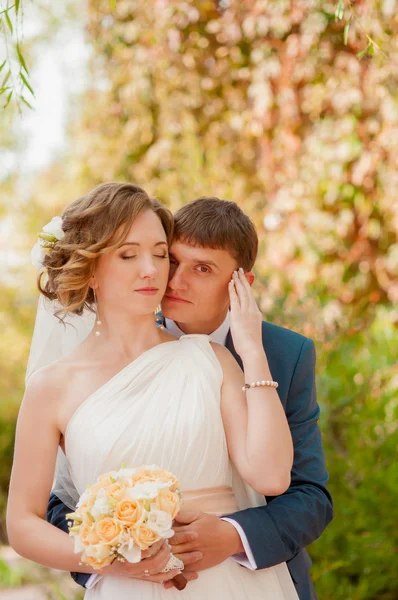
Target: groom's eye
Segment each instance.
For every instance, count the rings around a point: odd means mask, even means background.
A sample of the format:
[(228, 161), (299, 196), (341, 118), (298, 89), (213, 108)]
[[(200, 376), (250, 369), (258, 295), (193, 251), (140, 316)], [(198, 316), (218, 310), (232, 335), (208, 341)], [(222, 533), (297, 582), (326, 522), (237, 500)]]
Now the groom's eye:
[(211, 271), (209, 267), (202, 265), (198, 265), (197, 268), (198, 269), (200, 273), (210, 273)]
[(121, 258), (124, 260), (129, 260), (137, 257), (135, 256), (137, 255), (134, 255), (130, 256), (122, 256)]

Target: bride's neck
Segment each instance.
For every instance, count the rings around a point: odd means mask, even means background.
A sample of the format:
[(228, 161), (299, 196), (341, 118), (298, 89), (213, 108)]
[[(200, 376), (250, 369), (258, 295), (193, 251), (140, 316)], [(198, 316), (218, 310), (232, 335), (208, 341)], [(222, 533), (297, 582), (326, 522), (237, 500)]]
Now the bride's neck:
[[(134, 317), (115, 314), (111, 316), (100, 316), (100, 324), (98, 324), (96, 318), (94, 328), (91, 334), (92, 339), (98, 349), (102, 347), (107, 353), (112, 352), (120, 356), (124, 356), (129, 359), (133, 359), (141, 353), (162, 341), (161, 330), (156, 326), (154, 315), (142, 315)], [(101, 335), (96, 335), (97, 331)]]

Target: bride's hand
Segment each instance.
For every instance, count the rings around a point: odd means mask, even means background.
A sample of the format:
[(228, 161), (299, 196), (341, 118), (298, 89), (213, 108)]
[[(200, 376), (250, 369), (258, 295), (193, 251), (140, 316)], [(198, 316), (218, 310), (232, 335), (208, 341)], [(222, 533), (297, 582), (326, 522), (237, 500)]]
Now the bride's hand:
[(135, 578), (157, 583), (163, 583), (175, 577), (181, 571), (177, 570), (170, 571), (166, 573), (161, 572), (166, 566), (169, 560), (171, 551), (167, 541), (163, 540), (158, 542), (146, 551), (142, 551), (142, 560), (138, 563), (121, 562), (116, 560), (109, 566), (100, 571), (105, 575), (122, 576), (131, 578)]
[(237, 353), (242, 359), (247, 353), (260, 351), (263, 352), (262, 337), (262, 315), (257, 305), (252, 293), (251, 287), (246, 278), (241, 268), (239, 271), (235, 271), (229, 284), (230, 308), (230, 328), (234, 346)]

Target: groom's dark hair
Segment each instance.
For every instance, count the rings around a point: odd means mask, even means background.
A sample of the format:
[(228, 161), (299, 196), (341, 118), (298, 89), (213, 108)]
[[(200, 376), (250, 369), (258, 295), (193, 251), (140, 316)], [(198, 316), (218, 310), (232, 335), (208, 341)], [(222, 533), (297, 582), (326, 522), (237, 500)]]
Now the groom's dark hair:
[(255, 226), (251, 220), (240, 208), (235, 202), (224, 200), (214, 197), (207, 197), (203, 196), (186, 204), (175, 213), (174, 239), (188, 243), (194, 246), (207, 247), (226, 250), (235, 258), (238, 267), (242, 267), (246, 272), (251, 271), (256, 260), (258, 249), (258, 238)]

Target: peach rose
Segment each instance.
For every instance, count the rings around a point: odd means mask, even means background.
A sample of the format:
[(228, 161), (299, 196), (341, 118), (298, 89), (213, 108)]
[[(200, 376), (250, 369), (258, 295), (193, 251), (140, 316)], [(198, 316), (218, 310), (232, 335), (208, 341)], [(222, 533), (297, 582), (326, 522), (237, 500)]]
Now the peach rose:
[(95, 503), (95, 497), (94, 495), (90, 495), (81, 505), (77, 510), (78, 514), (80, 515), (83, 520), (84, 516), (88, 513), (90, 513)]
[(132, 478), (131, 485), (134, 486), (135, 484), (140, 483), (153, 482), (154, 480), (151, 476), (145, 473), (141, 473), (139, 474), (135, 474)]
[(180, 507), (180, 497), (175, 493), (165, 488), (160, 490), (159, 494), (155, 502), (157, 507), (161, 510), (166, 512), (171, 515), (173, 520), (179, 511)]
[(88, 488), (90, 495), (94, 495), (99, 491), (104, 488), (113, 484), (114, 480), (111, 474), (104, 474), (99, 477), (95, 483)]
[(130, 481), (130, 485), (134, 486), (137, 483), (144, 483), (148, 481), (154, 481), (154, 479), (152, 475), (152, 471), (150, 469), (143, 467), (138, 467), (135, 472), (132, 476)]
[(125, 523), (129, 526), (135, 526), (139, 524), (142, 520), (144, 515), (143, 510), (139, 502), (133, 499), (127, 499), (125, 498), (119, 502), (115, 508), (114, 517), (121, 522)]
[(82, 544), (86, 546), (93, 544), (97, 544), (101, 541), (99, 537), (91, 524), (83, 523), (80, 528), (79, 533)]
[(144, 525), (137, 528), (131, 529), (131, 534), (137, 546), (142, 550), (146, 550), (153, 544), (161, 539), (160, 535), (153, 530), (149, 528)]
[(162, 469), (156, 468), (150, 468), (140, 467), (132, 477), (133, 485), (137, 483), (144, 483), (148, 481), (154, 482), (158, 480), (171, 483), (170, 487), (171, 491), (176, 491), (179, 487), (179, 483), (176, 477), (172, 473)]
[(170, 489), (172, 492), (176, 491), (179, 487), (179, 483), (177, 479), (173, 473), (166, 471), (162, 469), (157, 469), (152, 471), (152, 475), (156, 481), (158, 479), (164, 482), (171, 482), (171, 486)]
[(119, 482), (115, 482), (106, 488), (106, 492), (109, 497), (118, 502), (121, 501), (124, 495), (125, 491), (125, 486), (123, 485)]
[(113, 519), (109, 517), (107, 517), (95, 523), (95, 532), (101, 542), (113, 546), (117, 544), (122, 530), (122, 526)]
[(111, 564), (114, 560), (114, 556), (111, 552), (111, 547), (105, 544), (99, 544), (88, 546), (81, 556), (81, 561), (95, 569), (101, 569)]

